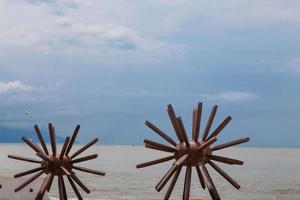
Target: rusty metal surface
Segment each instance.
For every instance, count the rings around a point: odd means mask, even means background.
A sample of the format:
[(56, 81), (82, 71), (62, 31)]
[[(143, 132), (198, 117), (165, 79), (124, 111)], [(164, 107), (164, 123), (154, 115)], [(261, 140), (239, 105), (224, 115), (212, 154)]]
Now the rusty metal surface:
[[(9, 158), (27, 162), (35, 163), (39, 165), (38, 167), (27, 171), (16, 174), (15, 178), (23, 177), (29, 175), (33, 175), (25, 181), (15, 189), (15, 192), (18, 192), (37, 179), (43, 174), (46, 174), (46, 177), (43, 181), (39, 190), (36, 195), (35, 200), (42, 200), (44, 196), (45, 192), (50, 191), (53, 181), (54, 177), (58, 177), (59, 198), (62, 200), (67, 199), (67, 194), (65, 184), (65, 180), (68, 180), (76, 195), (78, 199), (83, 199), (77, 188), (77, 186), (81, 187), (86, 193), (90, 193), (90, 191), (84, 183), (82, 183), (75, 172), (78, 171), (104, 176), (106, 173), (99, 171), (78, 166), (76, 164), (82, 162), (97, 158), (98, 155), (96, 154), (78, 158), (76, 157), (93, 145), (99, 140), (95, 139), (71, 155), (69, 155), (71, 151), (73, 145), (80, 128), (80, 125), (77, 125), (71, 137), (66, 137), (63, 147), (59, 153), (57, 151), (57, 146), (55, 138), (55, 129), (53, 125), (49, 122), (48, 127), (50, 136), (51, 152), (48, 149), (45, 142), (41, 132), (36, 124), (34, 128), (41, 144), (40, 146), (32, 140), (22, 136), (22, 140), (30, 147), (34, 150), (36, 154), (40, 159), (23, 157), (23, 156), (12, 155), (8, 155)], [(65, 176), (68, 179), (64, 179)]]
[(211, 127), (215, 117), (218, 108), (215, 104), (212, 109), (209, 117), (203, 132), (202, 138), (199, 141), (199, 135), (202, 112), (202, 103), (198, 103), (198, 106), (193, 111), (192, 141), (189, 140), (181, 117), (176, 115), (172, 105), (168, 105), (167, 111), (169, 116), (179, 143), (176, 143), (175, 141), (149, 121), (144, 122), (146, 125), (172, 146), (169, 146), (145, 139), (144, 141), (146, 149), (148, 148), (160, 151), (172, 153), (173, 155), (137, 165), (136, 168), (141, 168), (165, 162), (174, 159), (174, 161), (170, 169), (156, 186), (155, 188), (159, 193), (169, 181), (170, 183), (164, 198), (165, 200), (169, 199), (180, 173), (184, 167), (186, 168), (182, 200), (190, 200), (190, 188), (191, 184), (192, 168), (195, 168), (200, 182), (203, 189), (207, 188), (213, 200), (219, 200), (221, 199), (215, 186), (205, 166), (210, 165), (215, 170), (237, 189), (241, 186), (214, 162), (214, 161), (232, 165), (242, 165), (243, 161), (225, 157), (214, 155), (216, 151), (247, 142), (249, 141), (249, 138), (243, 138), (226, 143), (217, 145), (212, 147), (212, 145), (217, 141), (217, 137), (219, 134), (231, 120), (230, 116), (226, 117), (223, 122), (219, 124), (215, 130), (211, 132)]

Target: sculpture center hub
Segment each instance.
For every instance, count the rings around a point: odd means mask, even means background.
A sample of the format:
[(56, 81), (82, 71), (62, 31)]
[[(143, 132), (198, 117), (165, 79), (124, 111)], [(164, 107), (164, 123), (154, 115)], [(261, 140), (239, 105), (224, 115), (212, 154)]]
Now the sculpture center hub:
[(62, 159), (60, 159), (60, 155), (55, 156), (51, 155), (50, 155), (48, 156), (49, 160), (46, 160), (42, 162), (42, 166), (45, 167), (44, 170), (44, 172), (48, 174), (48, 173), (52, 173), (54, 175), (65, 175), (68, 173), (66, 172), (71, 172), (72, 168), (72, 163), (70, 158), (64, 155)]
[(206, 155), (210, 155), (211, 153), (212, 152), (210, 147), (208, 147), (204, 149), (199, 149), (204, 143), (205, 142), (200, 142), (190, 141), (188, 146), (186, 143), (179, 143), (176, 148), (179, 150), (173, 155), (175, 155), (175, 159), (178, 160), (183, 156), (188, 154), (188, 158), (184, 161), (183, 165), (186, 166), (190, 165), (191, 166), (199, 166), (200, 164), (204, 164), (207, 162), (207, 158)]

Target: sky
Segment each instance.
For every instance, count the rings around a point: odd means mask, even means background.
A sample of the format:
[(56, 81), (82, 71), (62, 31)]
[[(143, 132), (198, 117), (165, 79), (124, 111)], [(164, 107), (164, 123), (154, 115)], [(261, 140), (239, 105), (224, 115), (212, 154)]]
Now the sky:
[[(215, 104), (219, 105), (214, 128), (229, 114), (233, 119), (220, 136), (220, 142), (247, 136), (251, 137), (251, 146), (268, 147), (300, 147), (300, 2), (296, 0), (232, 0), (228, 1), (157, 0), (0, 0), (0, 126), (33, 130), (32, 126), (35, 122), (45, 129), (48, 122), (53, 122), (60, 137), (70, 135), (77, 123), (81, 123), (81, 131), (78, 138), (79, 142), (86, 142), (98, 136), (103, 144), (142, 144), (144, 137), (160, 141), (162, 140), (144, 125), (145, 120), (150, 120), (169, 135), (176, 138), (166, 111), (167, 104), (172, 104), (177, 114), (182, 116), (190, 136), (192, 111), (198, 102), (203, 102), (204, 109), (202, 125), (206, 123), (211, 107)], [(30, 111), (31, 117), (24, 114)]]

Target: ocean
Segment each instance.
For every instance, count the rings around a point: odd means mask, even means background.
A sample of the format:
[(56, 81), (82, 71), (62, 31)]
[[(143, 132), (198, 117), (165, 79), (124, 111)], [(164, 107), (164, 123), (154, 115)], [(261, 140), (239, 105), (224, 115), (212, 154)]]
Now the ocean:
[[(218, 164), (236, 180), (240, 183), (241, 189), (237, 190), (233, 187), (208, 165), (207, 167), (221, 196), (225, 199), (266, 200), (300, 200), (300, 149), (245, 148), (232, 148), (218, 152), (217, 154), (242, 160), (245, 162), (243, 166), (231, 166), (223, 164)], [(82, 190), (81, 192), (85, 199), (94, 200), (132, 200), (163, 199), (164, 195), (168, 185), (159, 193), (155, 191), (155, 186), (170, 167), (172, 162), (171, 161), (161, 164), (141, 169), (136, 169), (136, 164), (166, 156), (168, 154), (153, 150), (149, 150), (141, 146), (113, 146), (99, 145), (90, 148), (85, 155), (89, 154), (98, 153), (99, 155), (98, 159), (85, 162), (83, 166), (106, 172), (106, 176), (98, 176), (90, 174), (78, 172), (78, 175), (81, 179), (91, 190), (91, 194), (85, 194)], [(16, 173), (36, 167), (38, 165), (25, 162), (8, 159), (6, 154), (13, 154), (27, 156), (34, 156), (33, 152), (30, 148), (23, 144), (0, 144), (0, 182), (2, 177), (12, 177)], [(209, 193), (201, 188), (195, 168), (192, 173), (191, 197), (196, 198), (209, 198)], [(172, 194), (172, 198), (180, 199), (182, 195), (184, 174), (183, 170)], [(58, 199), (57, 182), (54, 182), (53, 188), (50, 193), (51, 199)], [(68, 183), (66, 183), (70, 198), (75, 196)], [(75, 145), (73, 150), (80, 148), (80, 145)]]

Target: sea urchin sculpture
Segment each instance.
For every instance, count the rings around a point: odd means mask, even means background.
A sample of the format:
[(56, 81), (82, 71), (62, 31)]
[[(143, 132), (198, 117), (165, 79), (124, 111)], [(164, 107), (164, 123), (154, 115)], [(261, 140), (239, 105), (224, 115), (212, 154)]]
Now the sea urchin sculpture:
[(208, 164), (214, 169), (236, 188), (239, 189), (240, 185), (217, 165), (217, 164), (211, 160), (232, 165), (243, 165), (242, 161), (221, 156), (213, 155), (214, 152), (222, 149), (243, 143), (248, 142), (250, 138), (243, 138), (226, 143), (211, 147), (212, 144), (216, 142), (218, 135), (222, 130), (230, 121), (231, 117), (229, 116), (209, 135), (210, 130), (217, 110), (217, 105), (213, 106), (212, 110), (203, 133), (201, 140), (198, 140), (202, 111), (202, 103), (199, 103), (197, 109), (196, 107), (193, 111), (192, 141), (189, 141), (181, 116), (177, 117), (176, 116), (171, 104), (169, 105), (167, 110), (172, 124), (175, 130), (176, 136), (180, 142), (178, 144), (167, 135), (150, 122), (146, 120), (145, 124), (165, 140), (173, 146), (169, 146), (145, 139), (144, 141), (145, 147), (161, 151), (173, 153), (173, 155), (159, 159), (137, 165), (137, 168), (141, 168), (165, 162), (174, 159), (175, 161), (170, 169), (156, 186), (155, 188), (159, 193), (171, 178), (172, 179), (164, 199), (168, 200), (172, 192), (183, 166), (186, 167), (183, 195), (182, 200), (189, 200), (192, 171), (192, 167), (195, 167), (202, 187), (203, 189), (207, 188), (213, 200), (220, 200), (220, 197), (211, 178), (205, 165)]
[(28, 162), (35, 163), (39, 164), (40, 166), (36, 168), (20, 173), (15, 175), (15, 179), (16, 178), (28, 175), (33, 173), (37, 173), (27, 180), (15, 189), (15, 193), (19, 191), (29, 184), (35, 180), (44, 173), (47, 175), (42, 184), (39, 190), (35, 199), (38, 200), (42, 200), (45, 192), (50, 190), (54, 177), (57, 176), (58, 178), (58, 182), (59, 196), (60, 200), (67, 200), (67, 194), (66, 190), (63, 176), (66, 176), (78, 199), (83, 199), (80, 193), (75, 184), (76, 182), (86, 193), (90, 193), (90, 190), (82, 183), (73, 170), (77, 170), (98, 175), (104, 176), (106, 174), (104, 172), (93, 170), (78, 166), (75, 166), (75, 164), (85, 161), (97, 158), (98, 154), (95, 154), (75, 159), (77, 156), (86, 150), (91, 146), (95, 144), (98, 140), (97, 138), (93, 140), (78, 150), (70, 156), (69, 154), (75, 141), (75, 139), (80, 129), (80, 125), (77, 125), (73, 133), (72, 137), (66, 137), (66, 138), (60, 153), (57, 152), (56, 142), (55, 135), (55, 129), (50, 122), (48, 126), (49, 131), (52, 153), (49, 153), (46, 144), (42, 135), (37, 125), (34, 125), (35, 130), (41, 144), (42, 148), (33, 141), (22, 136), (22, 140), (35, 151), (37, 156), (43, 160), (39, 160), (13, 155), (8, 155), (9, 158), (15, 159)]

